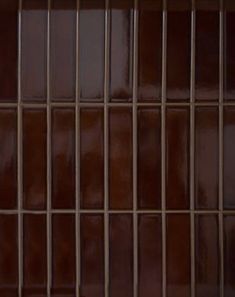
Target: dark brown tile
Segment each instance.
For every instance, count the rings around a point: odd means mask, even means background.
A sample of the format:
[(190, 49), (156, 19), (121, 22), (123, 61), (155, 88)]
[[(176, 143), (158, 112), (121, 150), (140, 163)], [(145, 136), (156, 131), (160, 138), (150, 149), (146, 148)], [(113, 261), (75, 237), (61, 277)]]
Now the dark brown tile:
[(46, 296), (47, 280), (47, 245), (46, 238), (47, 240), (46, 227), (46, 215), (39, 215), (25, 214), (24, 218), (23, 228), (24, 227), (23, 235), (24, 233), (23, 242), (23, 296), (27, 297), (32, 296)]
[(162, 246), (161, 215), (140, 215), (139, 218), (138, 230), (139, 238), (139, 258), (138, 262), (139, 264), (139, 268), (138, 289), (139, 297), (143, 297), (162, 296)]
[(219, 176), (219, 132), (218, 121), (219, 119), (218, 108), (214, 107), (197, 107), (195, 111), (195, 200), (196, 208), (203, 209), (214, 209), (218, 208), (218, 198)]
[(224, 110), (224, 169), (224, 182), (223, 180), (224, 185), (223, 190), (224, 188), (224, 207), (227, 209), (235, 208), (235, 202), (234, 198), (235, 192), (235, 160), (234, 156), (235, 144), (235, 107), (225, 107)]
[(132, 208), (132, 152), (133, 154), (132, 145), (132, 110), (129, 108), (110, 108), (109, 113), (109, 181), (109, 190), (110, 208), (115, 209), (128, 209)]
[(111, 18), (110, 41), (110, 93), (111, 101), (127, 101), (131, 100), (132, 96), (132, 60), (133, 38), (133, 14), (134, 0), (110, 0)]
[(23, 100), (28, 101), (45, 101), (47, 94), (47, 1), (45, 0), (40, 1), (30, 0), (22, 0), (22, 38), (21, 55), (22, 77), (21, 81), (22, 93)]
[(17, 101), (17, 75), (18, 61), (17, 57), (18, 47), (18, 36), (17, 38), (18, 30), (18, 0), (2, 0), (0, 4), (0, 34), (1, 38), (0, 47), (0, 79), (1, 83), (0, 88), (0, 101)]
[(160, 109), (140, 108), (138, 111), (138, 179), (138, 208), (159, 209), (161, 206), (161, 113)]
[(99, 209), (103, 208), (104, 202), (104, 136), (103, 109), (95, 108), (82, 108), (80, 114), (80, 141), (81, 145), (80, 168), (80, 198), (81, 208), (89, 209), (87, 208)]
[(54, 108), (52, 111), (52, 207), (60, 209), (61, 208), (75, 208), (75, 113), (74, 109), (70, 108)]
[(52, 297), (67, 296), (75, 296), (76, 280), (76, 259), (75, 255), (76, 251), (75, 247), (76, 243), (75, 236), (75, 216), (68, 214), (54, 214), (52, 218)]
[(24, 109), (23, 112), (23, 207), (26, 209), (46, 209), (47, 191), (47, 126), (46, 109)]
[(104, 66), (105, 62), (104, 57), (105, 50), (104, 46), (105, 32), (105, 4), (104, 0), (95, 1), (91, 0), (80, 0), (80, 10), (79, 23), (80, 27), (79, 34), (80, 42), (79, 40), (80, 48), (80, 58), (79, 62), (80, 68), (80, 75), (79, 79), (80, 87), (80, 96), (82, 101), (92, 100), (97, 101), (102, 101), (104, 94)]
[(71, 0), (67, 1), (63, 0), (53, 0), (51, 4), (51, 10), (50, 29), (51, 27), (50, 36), (50, 50), (51, 66), (50, 70), (51, 74), (51, 83), (50, 87), (52, 100), (59, 101), (72, 101), (75, 99), (76, 81), (76, 0)]
[(11, 209), (16, 208), (17, 204), (17, 118), (16, 109), (0, 109), (0, 163), (0, 209)]
[(196, 2), (196, 38), (195, 43), (196, 47), (195, 52), (195, 94), (196, 100), (205, 100), (209, 101), (214, 100), (218, 100), (219, 96), (219, 52), (220, 36), (219, 32), (220, 28), (219, 0), (200, 0)]
[(166, 261), (167, 259), (166, 267), (167, 273), (166, 277), (167, 285), (167, 297), (190, 297), (190, 278), (191, 280), (190, 271), (190, 219), (189, 215), (181, 214), (173, 214), (167, 216), (167, 222), (166, 255)]
[(110, 297), (119, 297), (123, 296), (128, 297), (133, 297), (133, 238), (132, 215), (121, 214), (123, 215), (110, 215), (110, 225), (109, 236), (110, 244), (109, 249), (110, 273), (109, 277), (110, 285), (109, 287)]
[(167, 108), (166, 113), (166, 205), (168, 209), (185, 209), (189, 208), (189, 110), (186, 106), (181, 108)]
[(98, 297), (104, 297), (104, 232), (103, 228), (104, 224), (103, 217), (102, 215), (81, 215), (81, 279), (81, 296)]
[(218, 217), (215, 215), (196, 215), (195, 220), (195, 255), (196, 263), (195, 267), (196, 283), (196, 292), (195, 296), (198, 297), (220, 297), (220, 283), (219, 279), (220, 275), (219, 239), (218, 224)]
[(18, 297), (18, 238), (17, 215), (2, 215), (1, 213), (0, 218), (0, 295), (5, 297)]
[(139, 68), (138, 77), (138, 96), (140, 101), (145, 101), (160, 100), (161, 96), (162, 64), (162, 0), (139, 0), (139, 49), (138, 47), (139, 54), (138, 61)]
[(188, 100), (190, 96), (190, 62), (191, 56), (190, 52), (191, 38), (190, 36), (191, 32), (191, 10), (190, 0), (182, 0), (178, 1), (172, 0), (168, 0), (167, 3), (167, 68), (167, 93), (166, 95), (168, 100), (182, 101)]

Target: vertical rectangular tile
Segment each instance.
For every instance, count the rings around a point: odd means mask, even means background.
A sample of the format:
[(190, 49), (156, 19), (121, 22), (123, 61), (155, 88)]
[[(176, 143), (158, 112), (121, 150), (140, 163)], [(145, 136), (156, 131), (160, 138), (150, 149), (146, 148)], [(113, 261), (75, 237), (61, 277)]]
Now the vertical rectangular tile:
[(139, 67), (138, 74), (138, 95), (139, 101), (151, 101), (160, 100), (161, 96), (162, 64), (162, 0), (139, 0), (139, 40), (138, 49), (139, 53), (138, 62)]
[(110, 215), (110, 228), (109, 232), (110, 248), (109, 255), (110, 267), (110, 271), (109, 280), (110, 284), (109, 289), (110, 297), (119, 297), (123, 296), (128, 297), (133, 297), (133, 236), (132, 215), (120, 214), (116, 215)]
[(80, 284), (81, 292), (81, 296), (98, 297), (104, 297), (104, 229), (103, 231), (104, 223), (103, 216), (97, 214), (95, 215), (81, 215), (81, 239), (80, 237), (81, 245), (81, 286)]
[(132, 96), (132, 67), (133, 63), (132, 59), (133, 41), (133, 16), (134, 0), (110, 0), (111, 18), (110, 41), (110, 96), (112, 101), (127, 101), (131, 100)]
[(154, 296), (158, 297), (162, 296), (162, 246), (161, 215), (139, 215), (138, 228), (139, 240), (138, 244), (139, 250), (139, 261), (138, 273), (139, 277), (138, 286), (138, 291), (139, 297), (150, 297)]
[(138, 180), (137, 184), (138, 190), (138, 208), (159, 209), (161, 206), (161, 112), (159, 108), (138, 108), (138, 145), (137, 149), (138, 151)]
[(166, 260), (167, 262), (166, 267), (167, 273), (166, 277), (167, 285), (167, 297), (190, 297), (190, 278), (191, 280), (190, 271), (190, 219), (189, 215), (183, 214), (172, 214), (167, 216), (166, 229), (167, 234), (166, 243)]
[(82, 108), (80, 112), (80, 153), (81, 151), (80, 160), (80, 207), (82, 208), (89, 209), (87, 208), (99, 209), (103, 208), (104, 202), (104, 136), (103, 109), (97, 108)]
[(51, 85), (50, 87), (52, 100), (61, 101), (71, 101), (75, 100), (76, 68), (76, 0), (53, 0), (51, 1), (50, 38), (51, 38), (50, 43), (51, 49), (50, 53), (51, 57), (51, 66), (50, 70), (51, 74), (51, 80), (50, 78)]
[(75, 296), (76, 278), (76, 273), (75, 240), (75, 216), (68, 214), (54, 214), (52, 218), (52, 297), (69, 296)]
[(75, 113), (74, 109), (70, 108), (54, 108), (52, 111), (52, 207), (60, 209), (61, 208), (75, 208)]
[(182, 107), (180, 108), (167, 108), (166, 113), (166, 205), (168, 209), (185, 209), (189, 208), (189, 109), (186, 107)]
[(195, 265), (196, 285), (196, 297), (220, 297), (220, 283), (219, 279), (220, 275), (219, 237), (218, 224), (218, 217), (215, 215), (210, 215), (196, 215), (195, 220), (195, 257), (196, 261)]
[(235, 144), (235, 107), (225, 107), (224, 110), (224, 166), (224, 182), (223, 180), (224, 186), (224, 206), (226, 209), (235, 208), (235, 202), (234, 198), (235, 192), (235, 160), (234, 156)]
[(110, 108), (109, 113), (109, 181), (109, 190), (110, 208), (115, 209), (128, 209), (132, 208), (132, 162), (132, 151), (133, 153), (132, 144), (132, 110), (129, 108), (124, 108)]
[(0, 79), (1, 83), (0, 88), (0, 101), (17, 101), (17, 65), (18, 39), (17, 35), (18, 31), (18, 0), (2, 0), (0, 4), (0, 34), (1, 38), (0, 47)]
[(21, 31), (22, 38), (21, 57), (22, 79), (21, 83), (22, 93), (23, 100), (28, 101), (45, 101), (47, 94), (47, 24), (47, 0), (36, 1), (32, 0), (22, 0), (22, 26)]
[(2, 215), (1, 213), (0, 218), (0, 295), (8, 297), (18, 297), (18, 238), (17, 215)]
[(105, 42), (105, 1), (103, 0), (96, 1), (90, 0), (80, 0), (79, 33), (79, 39), (80, 37), (79, 45), (80, 57), (79, 62), (80, 70), (79, 74), (80, 80), (79, 82), (80, 86), (80, 96), (82, 101), (90, 100), (95, 101), (103, 101), (104, 91), (104, 66), (105, 62), (104, 57), (105, 50), (104, 46)]
[(47, 245), (46, 238), (47, 240), (46, 229), (46, 215), (39, 215), (25, 214), (24, 219), (23, 228), (24, 226), (23, 249), (23, 296), (28, 297), (35, 296), (39, 296), (46, 297), (47, 277), (47, 251), (46, 249)]
[(168, 100), (172, 100), (183, 101), (188, 100), (190, 96), (190, 73), (191, 47), (191, 1), (189, 0), (168, 0), (167, 3), (167, 70), (167, 91), (166, 95)]
[(219, 13), (220, 5), (219, 0), (210, 0), (206, 1), (200, 0), (196, 2), (196, 39), (195, 43), (196, 47), (195, 52), (195, 94), (196, 100), (204, 100), (211, 101), (218, 100), (219, 96), (219, 66), (220, 24), (220, 17)]
[(219, 129), (218, 124), (219, 116), (217, 107), (197, 107), (195, 111), (195, 204), (196, 208), (203, 209), (218, 209), (218, 196), (219, 174)]
[(17, 204), (17, 118), (16, 109), (0, 109), (0, 163), (0, 209), (12, 209), (16, 208)]
[(47, 134), (47, 130), (46, 109), (24, 109), (23, 112), (23, 207), (26, 209), (46, 209), (47, 191)]

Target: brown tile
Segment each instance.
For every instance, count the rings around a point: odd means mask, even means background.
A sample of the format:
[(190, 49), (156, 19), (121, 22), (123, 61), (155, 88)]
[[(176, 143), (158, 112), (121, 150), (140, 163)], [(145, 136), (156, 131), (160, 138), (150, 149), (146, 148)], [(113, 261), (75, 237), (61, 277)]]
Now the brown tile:
[(195, 220), (195, 256), (196, 262), (195, 266), (196, 282), (196, 297), (220, 297), (220, 283), (219, 279), (220, 275), (220, 271), (219, 266), (220, 266), (219, 247), (218, 219), (216, 215), (196, 215)]
[(207, 1), (201, 0), (196, 2), (196, 35), (195, 46), (196, 44), (195, 53), (195, 94), (196, 100), (205, 100), (209, 101), (213, 100), (218, 100), (219, 96), (219, 50), (220, 38), (219, 34), (220, 26), (219, 4), (219, 0), (209, 0)]
[(2, 215), (1, 213), (0, 218), (0, 295), (5, 297), (18, 297), (18, 238), (17, 215)]
[(168, 11), (167, 14), (167, 81), (167, 93), (166, 95), (168, 100), (178, 100), (176, 101), (188, 100), (190, 96), (190, 62), (191, 56), (190, 52), (191, 38), (190, 36), (191, 32), (191, 11), (190, 0), (182, 0), (178, 1), (172, 0), (167, 0), (167, 6)]
[(75, 208), (75, 113), (74, 109), (70, 108), (54, 108), (52, 111), (52, 208)]
[(162, 294), (162, 248), (161, 219), (161, 215), (140, 215), (139, 218), (138, 228), (139, 240), (138, 247), (139, 245), (139, 258), (138, 262), (139, 264), (138, 289), (139, 297), (150, 297), (155, 296), (160, 297)]
[(109, 190), (110, 208), (115, 209), (128, 209), (132, 208), (132, 151), (133, 153), (132, 144), (132, 110), (129, 108), (110, 108), (109, 113), (109, 181)]
[(139, 46), (138, 50), (139, 52), (138, 63), (139, 67), (138, 78), (138, 93), (139, 101), (147, 101), (160, 100), (161, 96), (162, 65), (162, 0), (140, 0), (139, 3)]
[(189, 208), (189, 110), (186, 106), (181, 108), (167, 108), (166, 113), (166, 204), (168, 209), (185, 209)]
[(16, 208), (17, 204), (17, 118), (16, 109), (0, 109), (0, 163), (0, 209), (12, 209)]
[(52, 100), (59, 101), (74, 101), (75, 97), (76, 73), (76, 0), (64, 1), (66, 0), (53, 0), (51, 4), (52, 6), (50, 24), (51, 31), (50, 32), (50, 44), (51, 48), (50, 50), (51, 66), (50, 70), (51, 74), (51, 83), (50, 87)]
[(76, 280), (76, 270), (75, 243), (76, 245), (75, 236), (75, 216), (68, 214), (54, 214), (52, 218), (52, 297), (67, 296), (75, 296)]
[(79, 31), (80, 57), (79, 61), (80, 71), (79, 73), (80, 95), (82, 101), (92, 100), (95, 101), (103, 101), (104, 91), (104, 66), (105, 62), (104, 57), (105, 47), (104, 49), (105, 27), (105, 4), (104, 0), (95, 1), (91, 0), (81, 0), (80, 2)]
[(109, 235), (110, 245), (109, 250), (110, 272), (109, 278), (110, 284), (109, 288), (110, 292), (110, 297), (119, 297), (123, 296), (128, 297), (133, 297), (133, 236), (132, 215), (121, 214), (123, 215), (110, 215), (110, 226)]
[(132, 54), (133, 44), (133, 14), (134, 0), (127, 0), (123, 1), (117, 0), (110, 0), (110, 7), (111, 11), (110, 16), (111, 20), (110, 39), (110, 93), (111, 101), (127, 101), (131, 100), (132, 94), (132, 60), (133, 52)]
[(166, 264), (167, 276), (166, 274), (167, 288), (167, 297), (189, 297), (190, 295), (190, 235), (190, 219), (189, 215), (181, 214), (173, 214), (167, 216), (167, 220), (166, 257), (167, 262)]
[(218, 207), (219, 167), (219, 132), (218, 121), (219, 119), (218, 108), (214, 107), (197, 107), (195, 111), (195, 200), (196, 208), (203, 209), (217, 209)]
[(0, 6), (0, 34), (1, 38), (0, 47), (0, 79), (1, 83), (0, 88), (0, 101), (17, 101), (17, 75), (18, 61), (17, 57), (18, 47), (18, 36), (17, 38), (18, 30), (18, 16), (17, 12), (18, 8), (18, 0), (2, 0)]
[(103, 217), (102, 215), (81, 215), (81, 279), (81, 296), (98, 297), (104, 297), (104, 232), (103, 228), (104, 224)]
[(24, 233), (23, 242), (23, 296), (27, 297), (32, 296), (46, 296), (47, 280), (47, 245), (46, 238), (47, 240), (46, 227), (46, 215), (39, 215), (25, 214), (24, 218), (23, 228), (24, 227), (23, 235)]
[(139, 108), (138, 113), (138, 169), (138, 180), (137, 184), (138, 190), (138, 204), (139, 208), (155, 209), (159, 209), (161, 206), (161, 113), (160, 109)]
[(81, 208), (89, 209), (87, 208), (99, 209), (103, 208), (104, 200), (104, 136), (103, 109), (95, 108), (82, 108), (80, 114), (80, 141), (81, 145), (80, 168), (80, 198)]
[(24, 109), (23, 112), (23, 207), (26, 209), (46, 209), (47, 191), (47, 126), (46, 109)]
[(47, 94), (47, 1), (23, 0), (22, 3), (22, 40), (21, 53), (22, 79), (21, 83), (22, 93), (23, 100), (28, 101), (45, 101)]

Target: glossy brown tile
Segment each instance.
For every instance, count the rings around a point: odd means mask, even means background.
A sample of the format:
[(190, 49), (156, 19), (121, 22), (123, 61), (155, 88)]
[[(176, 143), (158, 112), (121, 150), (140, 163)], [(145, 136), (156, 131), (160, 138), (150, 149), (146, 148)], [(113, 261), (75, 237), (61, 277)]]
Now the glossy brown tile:
[(196, 208), (201, 209), (218, 209), (219, 173), (219, 115), (217, 107), (197, 107), (195, 110), (195, 178), (195, 204)]
[(235, 192), (235, 161), (234, 157), (235, 141), (235, 107), (225, 107), (224, 110), (224, 132), (223, 130), (224, 144), (223, 152), (224, 154), (224, 160), (223, 158), (224, 163), (223, 170), (224, 168), (223, 185), (224, 195), (223, 199), (224, 203), (224, 207), (227, 209), (235, 209), (235, 202), (234, 198)]
[(18, 297), (18, 234), (17, 219), (17, 215), (5, 215), (1, 214), (0, 217), (0, 292), (1, 296), (12, 297)]
[(189, 208), (189, 141), (190, 143), (189, 135), (189, 109), (186, 107), (169, 107), (166, 111), (166, 205), (167, 209), (185, 209)]
[(80, 158), (80, 207), (87, 209), (91, 208), (94, 209), (99, 209), (103, 208), (104, 204), (104, 125), (103, 120), (104, 118), (103, 109), (97, 108), (82, 108), (80, 112), (80, 149), (81, 153)]
[(218, 100), (219, 96), (219, 61), (220, 29), (219, 0), (200, 0), (196, 2), (196, 35), (195, 46), (196, 44), (195, 53), (195, 94), (196, 100), (200, 100), (213, 101)]
[(132, 145), (132, 112), (131, 108), (119, 107), (121, 108), (110, 108), (109, 113), (109, 201), (111, 209), (128, 209), (132, 208), (132, 154), (133, 150)]
[(133, 232), (132, 221), (132, 215), (120, 214), (122, 215), (111, 215), (110, 218), (109, 241), (110, 239), (109, 248), (109, 261), (110, 265), (109, 280), (110, 284), (109, 287), (109, 291), (110, 297), (119, 297), (123, 296), (128, 297), (133, 297), (133, 237), (132, 230)]
[(76, 0), (53, 0), (51, 3), (50, 28), (50, 59), (51, 63), (50, 68), (51, 79), (50, 81), (51, 99), (57, 101), (75, 101), (76, 81)]
[(139, 252), (138, 261), (139, 265), (138, 270), (139, 271), (138, 278), (138, 291), (139, 297), (150, 297), (154, 296), (158, 297), (162, 296), (162, 242), (161, 215), (140, 215), (138, 222), (138, 232), (139, 240), (138, 244)]
[(23, 205), (24, 209), (46, 209), (47, 193), (47, 124), (46, 109), (24, 109), (23, 112), (23, 181)]
[(23, 295), (24, 297), (35, 296), (46, 296), (47, 280), (47, 245), (46, 222), (46, 215), (39, 215), (27, 214), (24, 215), (23, 226), (24, 230), (23, 241)]
[(17, 101), (17, 76), (18, 60), (17, 56), (18, 48), (18, 35), (17, 37), (18, 29), (18, 0), (2, 0), (0, 4), (0, 34), (1, 38), (0, 47), (0, 79), (1, 83), (0, 88), (0, 102), (13, 101)]
[(81, 217), (81, 281), (81, 296), (98, 297), (104, 297), (104, 229), (103, 231), (104, 223), (103, 216), (98, 214), (94, 215), (86, 215), (82, 214)]
[(24, 101), (45, 101), (47, 94), (47, 1), (45, 0), (40, 1), (30, 0), (22, 0), (21, 31), (21, 76), (21, 88), (22, 96)]
[(132, 70), (133, 72), (132, 65), (133, 63), (132, 59), (133, 41), (133, 16), (134, 0), (110, 0), (110, 16), (111, 20), (110, 31), (110, 93), (111, 101), (130, 101), (132, 97)]
[(59, 208), (57, 209), (65, 208), (69, 209), (71, 208), (75, 208), (75, 113), (74, 109), (70, 108), (53, 108), (52, 113), (52, 208)]
[(166, 95), (168, 100), (180, 101), (184, 101), (189, 99), (190, 95), (190, 72), (191, 46), (191, 1), (189, 0), (181, 0), (177, 1), (173, 0), (168, 0), (167, 3), (167, 57), (166, 82), (167, 86)]
[(75, 216), (68, 214), (54, 214), (52, 218), (52, 288), (51, 292), (53, 297), (66, 296), (75, 296), (76, 284), (76, 263), (75, 252)]
[(13, 209), (17, 207), (17, 116), (16, 109), (0, 109), (0, 163), (0, 209)]
[(190, 219), (189, 215), (183, 214), (173, 214), (167, 215), (166, 228), (167, 235), (166, 236), (166, 271), (167, 293), (167, 297), (190, 297), (190, 257)]
[(138, 179), (137, 183), (138, 191), (138, 207), (142, 209), (144, 208), (149, 209), (157, 209), (161, 208), (161, 112), (159, 108), (139, 108), (138, 111), (138, 156)]
[(138, 49), (139, 53), (138, 62), (139, 67), (138, 74), (138, 95), (139, 101), (151, 101), (160, 100), (161, 96), (162, 65), (162, 0), (139, 0), (139, 32)]
[(105, 1), (103, 0), (96, 1), (90, 0), (80, 0), (79, 31), (79, 49), (80, 53), (79, 64), (79, 73), (80, 95), (82, 101), (88, 101), (89, 99), (93, 101), (103, 101), (104, 91), (104, 66), (105, 62), (104, 57), (105, 50), (104, 46), (105, 34)]

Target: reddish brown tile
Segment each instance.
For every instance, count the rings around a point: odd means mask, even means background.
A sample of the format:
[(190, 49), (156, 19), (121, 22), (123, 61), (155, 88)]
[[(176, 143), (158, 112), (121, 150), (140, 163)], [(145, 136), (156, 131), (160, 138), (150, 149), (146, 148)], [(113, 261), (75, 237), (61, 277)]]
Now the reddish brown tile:
[(104, 136), (103, 109), (93, 108), (82, 108), (80, 114), (80, 141), (81, 145), (80, 168), (80, 190), (81, 188), (80, 198), (81, 208), (89, 209), (87, 208), (99, 209), (103, 208), (104, 200)]
[(138, 183), (137, 181), (138, 189), (138, 204), (139, 208), (155, 209), (159, 209), (161, 206), (161, 113), (160, 109), (140, 108), (138, 111)]

